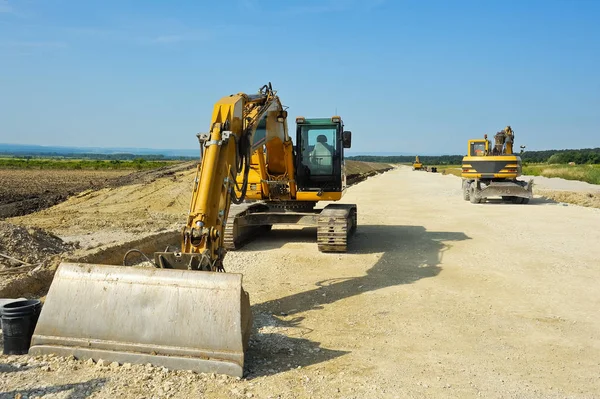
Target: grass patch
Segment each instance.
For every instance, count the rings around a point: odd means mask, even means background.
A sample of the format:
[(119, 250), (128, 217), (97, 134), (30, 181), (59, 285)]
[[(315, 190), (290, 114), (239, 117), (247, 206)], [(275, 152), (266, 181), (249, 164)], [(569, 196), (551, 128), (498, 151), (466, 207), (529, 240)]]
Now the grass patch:
[[(593, 164), (583, 165), (548, 164), (530, 164), (523, 167), (523, 175), (542, 176), (552, 178), (560, 178), (568, 180), (574, 180), (583, 181), (592, 184), (600, 184), (600, 165)], [(438, 165), (438, 172), (444, 174), (450, 174), (461, 177), (461, 165)]]
[(581, 165), (537, 164), (531, 165), (523, 166), (523, 174), (527, 175), (540, 176), (552, 178), (560, 178), (568, 180), (575, 180), (582, 181), (593, 184), (600, 184), (600, 165)]
[(438, 173), (445, 175), (449, 174), (461, 177), (462, 168), (461, 165), (427, 165), (428, 168), (435, 167), (437, 168)]
[(31, 159), (23, 158), (0, 158), (0, 169), (34, 169), (57, 170), (140, 170), (153, 169), (174, 164), (180, 161), (160, 161), (148, 160), (140, 158), (132, 160), (101, 160), (38, 158)]

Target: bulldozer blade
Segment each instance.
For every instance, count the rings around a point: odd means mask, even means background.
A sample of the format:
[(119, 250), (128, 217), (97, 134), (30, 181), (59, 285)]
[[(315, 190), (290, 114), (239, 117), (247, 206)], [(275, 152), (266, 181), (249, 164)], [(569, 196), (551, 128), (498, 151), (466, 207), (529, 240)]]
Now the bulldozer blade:
[(533, 194), (532, 190), (533, 186), (533, 181), (531, 180), (527, 183), (519, 181), (519, 185), (513, 182), (493, 182), (484, 188), (479, 192), (479, 197), (489, 197), (512, 196), (526, 198), (533, 198)]
[(55, 275), (35, 329), (29, 353), (33, 355), (52, 354), (121, 363), (151, 364), (172, 369), (181, 369), (238, 376), (243, 376), (244, 355), (252, 326), (252, 319), (248, 294), (242, 289), (242, 275), (211, 272), (67, 263), (61, 263)]

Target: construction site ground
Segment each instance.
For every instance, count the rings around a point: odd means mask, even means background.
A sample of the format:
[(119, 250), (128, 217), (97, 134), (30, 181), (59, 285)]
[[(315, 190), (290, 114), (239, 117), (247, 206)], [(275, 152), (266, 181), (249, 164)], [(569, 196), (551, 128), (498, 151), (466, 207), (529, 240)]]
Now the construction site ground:
[[(600, 209), (563, 204), (536, 196), (528, 205), (503, 204), (499, 201), (476, 205), (462, 199), (461, 182), (456, 176), (412, 171), (409, 167), (400, 167), (351, 187), (342, 202), (357, 203), (359, 226), (346, 254), (318, 253), (315, 228), (275, 229), (247, 245), (243, 250), (226, 254), (226, 271), (244, 273), (244, 288), (249, 292), (255, 321), (246, 363), (246, 376), (242, 379), (141, 366), (98, 363), (52, 357), (0, 356), (0, 398), (160, 398), (164, 397), (253, 398), (600, 398), (600, 228)], [(90, 251), (177, 227), (185, 215), (191, 187), (185, 171), (149, 183), (88, 192), (41, 212), (8, 220), (12, 223), (41, 227), (68, 241), (79, 241), (79, 251)]]

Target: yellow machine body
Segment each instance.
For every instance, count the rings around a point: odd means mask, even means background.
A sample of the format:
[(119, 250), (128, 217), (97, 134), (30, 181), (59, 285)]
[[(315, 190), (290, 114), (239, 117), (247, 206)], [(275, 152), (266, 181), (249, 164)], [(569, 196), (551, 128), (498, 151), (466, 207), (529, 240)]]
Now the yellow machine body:
[(423, 165), (418, 155), (415, 157), (415, 160), (412, 165), (414, 171), (415, 170), (421, 170), (423, 169)]
[(527, 203), (532, 196), (532, 182), (526, 183), (516, 179), (522, 174), (522, 161), (519, 155), (513, 153), (514, 133), (512, 127), (508, 126), (493, 137), (495, 141), (493, 145), (485, 134), (484, 139), (473, 139), (468, 141), (468, 151), (462, 162), (462, 169), (461, 173), (464, 199), (473, 202), (481, 202), (490, 197), (501, 197), (505, 200), (517, 203)]
[[(346, 238), (354, 231), (356, 223), (356, 206), (352, 204), (330, 204), (321, 209), (318, 203), (340, 201), (346, 190), (346, 178), (344, 164), (344, 149), (351, 146), (351, 133), (343, 130), (343, 123), (340, 116), (325, 118), (296, 117), (296, 145), (292, 141), (286, 124), (276, 124), (281, 110), (272, 110), (258, 124), (256, 142), (261, 145), (252, 154), (245, 198), (254, 202), (235, 207), (229, 215), (225, 230), (225, 248), (230, 251), (238, 249), (251, 239), (255, 239), (275, 225), (293, 225), (316, 226), (319, 251), (346, 252)], [(245, 178), (244, 174), (239, 173), (235, 190), (238, 194)], [(346, 213), (344, 217), (342, 207)]]
[(66, 356), (155, 365), (171, 368), (242, 376), (245, 356), (252, 324), (249, 296), (242, 286), (242, 275), (223, 273), (225, 227), (231, 203), (243, 203), (243, 195), (239, 196), (234, 189), (238, 172), (248, 170), (252, 153), (263, 145), (254, 138), (259, 121), (267, 117), (274, 119), (271, 129), (284, 130), (286, 115), (276, 94), (269, 84), (262, 87), (258, 94), (250, 95), (241, 93), (225, 97), (216, 103), (212, 115), (209, 133), (198, 134), (202, 155), (197, 169), (187, 221), (181, 236), (181, 252), (155, 252), (155, 268), (65, 263), (60, 263), (48, 294), (32, 339), (30, 353), (38, 355), (51, 353)]
[[(340, 184), (334, 192), (299, 184), (295, 163), (302, 164), (301, 153), (295, 160), (292, 143), (287, 134), (287, 113), (269, 82), (253, 95), (240, 93), (223, 98), (214, 105), (209, 132), (198, 135), (202, 155), (195, 178), (188, 216), (181, 238), (181, 251), (154, 253), (154, 267), (126, 267), (110, 265), (61, 263), (52, 283), (32, 338), (30, 353), (35, 355), (54, 354), (123, 363), (149, 363), (174, 369), (187, 369), (199, 372), (222, 373), (241, 377), (252, 324), (249, 295), (243, 288), (241, 274), (224, 273), (223, 263), (228, 240), (265, 223), (273, 223), (291, 216), (303, 224), (317, 225), (319, 249), (326, 251), (345, 251), (346, 240), (356, 227), (356, 206), (351, 204), (332, 204), (319, 211), (292, 212), (282, 208), (282, 212), (273, 212), (267, 204), (245, 203), (246, 198), (271, 198), (288, 205), (288, 201), (303, 204), (313, 201), (341, 199), (343, 176), (333, 167), (331, 176), (320, 176), (325, 183), (329, 177), (335, 177)], [(349, 132), (341, 132), (341, 118), (335, 117), (313, 124), (314, 129), (323, 129), (340, 140), (338, 146), (349, 144)], [(321, 163), (322, 154), (315, 158), (314, 148), (310, 155)], [(328, 130), (327, 123), (334, 123), (337, 127)], [(239, 213), (240, 208), (246, 209), (246, 214)], [(233, 203), (237, 212), (231, 213)], [(298, 132), (307, 132), (303, 126)]]

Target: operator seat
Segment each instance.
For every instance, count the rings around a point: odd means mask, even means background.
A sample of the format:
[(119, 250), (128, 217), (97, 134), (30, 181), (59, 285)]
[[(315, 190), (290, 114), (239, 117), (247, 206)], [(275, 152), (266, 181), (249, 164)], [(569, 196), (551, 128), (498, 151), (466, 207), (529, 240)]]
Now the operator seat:
[(324, 135), (317, 135), (317, 141), (314, 147), (309, 156), (309, 161), (311, 165), (311, 171), (313, 175), (327, 175), (333, 173), (332, 168), (332, 154), (330, 150), (326, 144), (327, 142), (327, 137)]

